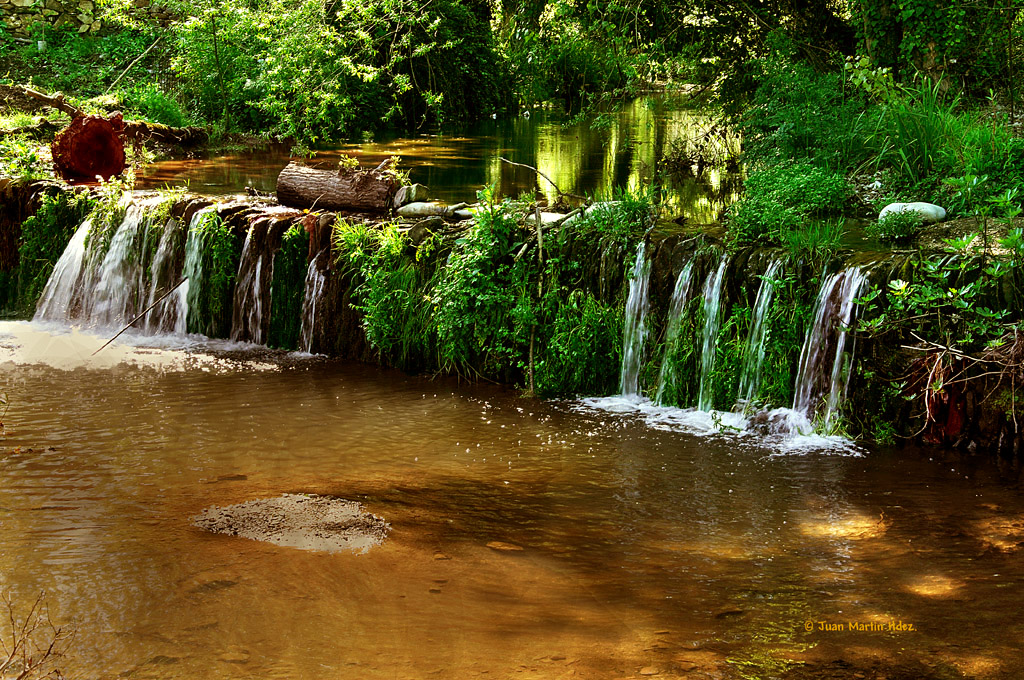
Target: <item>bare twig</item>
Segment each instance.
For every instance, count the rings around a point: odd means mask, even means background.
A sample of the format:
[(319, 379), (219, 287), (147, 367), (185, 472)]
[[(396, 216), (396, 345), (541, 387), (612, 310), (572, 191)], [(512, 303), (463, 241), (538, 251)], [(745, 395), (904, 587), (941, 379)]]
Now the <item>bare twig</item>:
[(499, 160), (510, 165), (524, 168), (532, 170), (538, 175), (548, 181), (560, 197), (565, 196), (586, 202), (586, 198), (578, 195), (562, 191), (553, 180), (537, 168), (529, 165), (513, 162), (503, 157), (499, 157)]
[(130, 70), (134, 66), (141, 60), (162, 40), (162, 36), (158, 36), (156, 40), (141, 54), (128, 65), (125, 69), (106, 90), (105, 94), (109, 93), (114, 87)]

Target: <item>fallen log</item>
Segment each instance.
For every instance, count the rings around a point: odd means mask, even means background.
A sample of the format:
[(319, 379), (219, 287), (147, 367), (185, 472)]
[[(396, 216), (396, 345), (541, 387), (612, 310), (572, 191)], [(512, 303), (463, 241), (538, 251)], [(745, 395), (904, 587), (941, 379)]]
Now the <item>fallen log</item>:
[(76, 117), (69, 126), (56, 135), (51, 145), (51, 150), (55, 168), (65, 181), (92, 182), (98, 177), (106, 180), (118, 175), (125, 170), (126, 160), (122, 138), (124, 124), (119, 113), (108, 118), (93, 115)]
[(392, 200), (401, 183), (393, 173), (386, 170), (383, 164), (372, 170), (342, 168), (337, 172), (315, 169), (293, 161), (280, 172), (277, 182), (277, 199), (283, 205), (300, 208), (335, 210), (350, 210), (370, 212), (386, 212), (392, 207)]

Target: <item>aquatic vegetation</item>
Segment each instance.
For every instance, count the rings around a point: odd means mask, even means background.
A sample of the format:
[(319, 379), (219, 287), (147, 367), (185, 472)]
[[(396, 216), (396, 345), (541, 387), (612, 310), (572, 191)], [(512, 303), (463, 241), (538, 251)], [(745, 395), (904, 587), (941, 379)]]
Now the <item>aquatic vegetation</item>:
[(309, 245), (309, 237), (304, 228), (299, 224), (291, 227), (283, 234), (281, 247), (275, 256), (273, 284), (271, 291), (271, 315), (269, 335), (267, 342), (268, 346), (289, 349), (297, 349), (301, 332), (302, 312)]
[(22, 234), (18, 250), (18, 270), (6, 274), (0, 273), (0, 305), (21, 316), (31, 315), (54, 267), (77, 228), (94, 206), (87, 193), (58, 192), (45, 194), (37, 212), (20, 226)]
[[(196, 256), (196, 280), (190, 280), (188, 303), (188, 330), (192, 333), (199, 333), (212, 337), (226, 337), (231, 329), (232, 299), (241, 251), (240, 239), (214, 210), (199, 213), (191, 226), (188, 238)], [(190, 273), (186, 265), (186, 276)]]

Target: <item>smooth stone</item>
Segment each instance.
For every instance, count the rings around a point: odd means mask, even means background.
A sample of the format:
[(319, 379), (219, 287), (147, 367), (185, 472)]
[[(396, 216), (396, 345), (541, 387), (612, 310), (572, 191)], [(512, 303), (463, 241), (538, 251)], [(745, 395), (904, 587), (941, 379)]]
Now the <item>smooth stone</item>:
[(444, 204), (436, 202), (414, 202), (402, 206), (396, 210), (396, 214), (401, 217), (416, 217), (445, 216), (449, 207)]
[(944, 221), (946, 217), (946, 213), (945, 209), (937, 205), (924, 202), (912, 202), (910, 203), (895, 203), (885, 206), (879, 214), (879, 220), (890, 214), (912, 211), (916, 212), (921, 215), (923, 222), (927, 224)]
[[(558, 224), (567, 218), (566, 214), (550, 212), (540, 212), (541, 223), (545, 225), (552, 224)], [(534, 213), (527, 215), (525, 222), (531, 224), (536, 223), (536, 214)]]
[(486, 544), (487, 547), (493, 550), (502, 551), (524, 551), (523, 547), (517, 545), (499, 541), (493, 541)]
[(418, 246), (433, 232), (443, 228), (445, 224), (444, 219), (439, 216), (432, 216), (417, 222), (407, 229), (399, 229), (400, 232), (408, 237), (413, 246)]
[(408, 204), (418, 202), (424, 202), (428, 200), (428, 191), (427, 187), (421, 184), (404, 185), (398, 189), (393, 200), (393, 207), (397, 209)]
[(563, 221), (562, 226), (569, 226), (582, 217), (587, 217), (600, 210), (608, 210), (620, 204), (620, 201), (605, 201), (594, 203), (581, 211), (574, 214), (570, 214), (568, 218)]
[(466, 220), (471, 219), (475, 216), (474, 212), (470, 209), (460, 209), (452, 212), (451, 216), (454, 220), (458, 221), (462, 221)]

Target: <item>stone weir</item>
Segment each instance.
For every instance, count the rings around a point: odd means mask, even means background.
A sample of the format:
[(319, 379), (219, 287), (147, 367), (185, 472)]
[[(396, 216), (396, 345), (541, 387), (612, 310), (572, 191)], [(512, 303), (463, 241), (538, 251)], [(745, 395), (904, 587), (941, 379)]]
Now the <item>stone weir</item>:
[[(836, 433), (893, 442), (914, 441), (1019, 456), (1024, 442), (1017, 421), (1024, 339), (1014, 338), (977, 360), (921, 335), (923, 326), (882, 327), (878, 297), (937, 268), (950, 271), (950, 287), (981, 286), (979, 269), (947, 254), (843, 252), (816, 257), (779, 248), (725, 249), (717, 229), (655, 223), (645, 208), (611, 202), (560, 214), (533, 212), (513, 203), (448, 206), (423, 202), (402, 207), (389, 217), (294, 209), (250, 197), (224, 200), (136, 193), (63, 225), (76, 211), (55, 209), (54, 186), (7, 184), (0, 214), (0, 298), (8, 315), (114, 329), (133, 321), (140, 332), (195, 334), (390, 365), (414, 372), (450, 372), (512, 384), (542, 396), (608, 396), (669, 408), (696, 409), (742, 417), (748, 430)], [(56, 244), (49, 253), (32, 251), (32, 263), (51, 256), (51, 263), (30, 278), (23, 270), (36, 240), (26, 231), (44, 230)], [(972, 302), (998, 309), (1017, 305), (1013, 285), (1000, 283)], [(34, 291), (25, 280), (46, 280)]]

